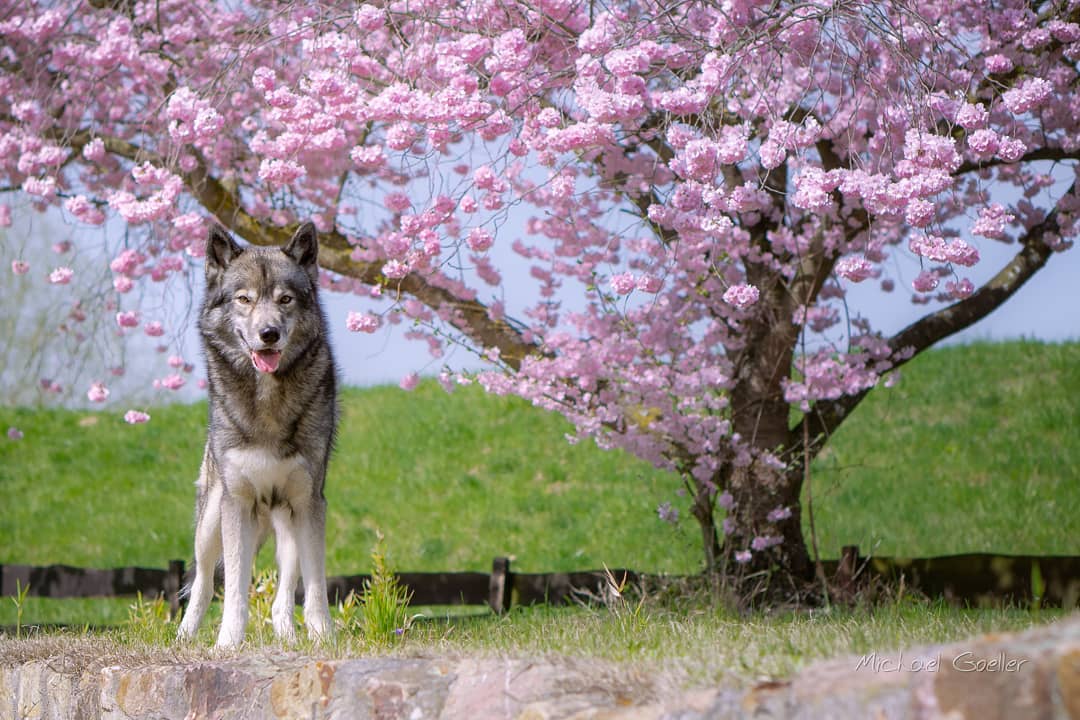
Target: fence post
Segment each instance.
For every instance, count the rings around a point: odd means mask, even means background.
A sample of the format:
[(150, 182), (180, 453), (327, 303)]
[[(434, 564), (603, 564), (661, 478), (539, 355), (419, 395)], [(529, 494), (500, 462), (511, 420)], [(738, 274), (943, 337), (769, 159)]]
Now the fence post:
[(506, 557), (496, 557), (493, 561), (493, 565), (489, 585), (489, 605), (496, 614), (500, 614), (509, 610), (511, 605), (513, 584), (512, 574), (510, 570), (510, 559)]
[(164, 586), (165, 593), (169, 601), (170, 617), (174, 619), (178, 617), (181, 609), (181, 591), (183, 587), (183, 583), (185, 570), (185, 562), (182, 560), (170, 560)]

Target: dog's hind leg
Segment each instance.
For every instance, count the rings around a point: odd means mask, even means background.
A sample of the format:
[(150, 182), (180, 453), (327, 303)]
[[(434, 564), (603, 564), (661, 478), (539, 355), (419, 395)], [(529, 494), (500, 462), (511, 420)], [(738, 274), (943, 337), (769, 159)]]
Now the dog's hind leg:
[(326, 503), (324, 498), (319, 497), (312, 500), (307, 512), (299, 513), (294, 518), (298, 532), (300, 560), (305, 590), (304, 601), (304, 618), (309, 637), (316, 639), (327, 639), (332, 635), (333, 629), (329, 613), (325, 568), (325, 523)]
[(248, 599), (258, 529), (253, 509), (245, 499), (232, 496), (223, 490), (221, 509), (221, 530), (225, 578), (223, 618), (216, 645), (220, 647), (232, 647), (243, 643), (248, 616)]
[(299, 573), (299, 561), (297, 541), (292, 509), (286, 505), (274, 507), (270, 514), (275, 537), (275, 549), (279, 572), (279, 581), (277, 590), (272, 606), (272, 620), (275, 633), (281, 640), (293, 644), (297, 638), (294, 620), (295, 595)]
[(215, 568), (222, 555), (220, 512), (221, 487), (220, 482), (210, 484), (205, 474), (200, 479), (199, 495), (195, 534), (195, 576), (190, 589), (188, 605), (178, 631), (178, 639), (190, 639), (196, 634), (213, 597)]

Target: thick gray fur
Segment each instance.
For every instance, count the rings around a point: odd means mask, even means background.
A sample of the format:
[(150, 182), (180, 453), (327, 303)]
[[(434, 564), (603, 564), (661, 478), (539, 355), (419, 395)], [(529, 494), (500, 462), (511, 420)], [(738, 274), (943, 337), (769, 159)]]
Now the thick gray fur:
[(325, 477), (337, 427), (337, 370), (328, 340), (327, 320), (318, 295), (318, 242), (314, 226), (307, 222), (283, 248), (241, 247), (219, 226), (210, 230), (206, 256), (206, 290), (198, 322), (208, 370), (209, 432), (197, 488), (195, 543), (195, 575), (178, 636), (189, 639), (196, 633), (212, 598), (214, 568), (223, 557), (225, 583), (223, 620), (216, 644), (233, 647), (243, 641), (248, 611), (248, 594), (255, 552), (270, 530), (274, 531), (280, 583), (271, 609), (275, 633), (286, 642), (295, 641), (294, 594), (301, 571), (304, 583), (304, 619), (310, 636), (327, 637), (331, 632), (325, 577)]

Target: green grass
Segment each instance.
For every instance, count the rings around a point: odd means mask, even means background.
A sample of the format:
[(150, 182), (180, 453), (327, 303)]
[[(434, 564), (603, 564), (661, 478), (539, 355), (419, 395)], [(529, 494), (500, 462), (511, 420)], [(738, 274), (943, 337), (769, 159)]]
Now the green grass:
[(845, 422), (814, 465), (813, 485), (819, 545), (824, 556), (837, 557), (841, 546), (858, 543), (863, 553), (916, 557), (975, 552), (1080, 555), (1080, 344), (1009, 343), (944, 347), (919, 356), (902, 370), (902, 379), (894, 388), (874, 390)]
[[(669, 476), (627, 456), (564, 442), (565, 423), (515, 398), (490, 398), (474, 386), (449, 395), (432, 382), (411, 393), (388, 387), (344, 391), (340, 436), (328, 477), (328, 571), (333, 575), (366, 571), (377, 528), (386, 534), (390, 558), (398, 568), (415, 571), (488, 570), (495, 555), (511, 555), (520, 570), (536, 572), (632, 565), (646, 570), (693, 571), (698, 562), (693, 527), (674, 529), (656, 519), (655, 506), (672, 495), (676, 485)], [(196, 478), (205, 440), (205, 404), (152, 408), (150, 423), (131, 427), (121, 420), (122, 411), (91, 413), (81, 411), (0, 409), (0, 425), (20, 427), (26, 435), (22, 441), (0, 440), (0, 489), (13, 511), (0, 515), (0, 562), (106, 567), (132, 565), (163, 567), (169, 558), (190, 558)]]
[[(328, 570), (332, 575), (367, 571), (377, 529), (386, 535), (389, 560), (400, 571), (487, 570), (495, 555), (511, 555), (518, 571), (536, 572), (625, 566), (645, 571), (693, 573), (700, 565), (698, 532), (674, 479), (620, 453), (565, 443), (566, 423), (517, 399), (489, 397), (473, 386), (449, 395), (427, 382), (411, 394), (389, 386), (344, 392), (341, 434), (329, 476)], [(1011, 343), (944, 348), (914, 359), (895, 388), (875, 390), (842, 427), (814, 467), (813, 482), (819, 545), (825, 557), (837, 555), (842, 544), (859, 544), (864, 552), (917, 556), (961, 552), (1080, 554), (1080, 436), (1080, 344)], [(163, 567), (170, 558), (191, 558), (193, 490), (205, 438), (205, 404), (152, 408), (149, 424), (131, 427), (120, 420), (124, 407), (102, 412), (0, 408), (0, 431), (14, 425), (26, 434), (21, 442), (0, 438), (0, 486), (7, 508), (0, 516), (0, 562), (105, 567), (132, 565)], [(131, 600), (53, 601), (27, 598), (26, 622), (115, 623), (126, 619)], [(676, 529), (656, 519), (655, 507), (672, 500), (684, 518)], [(14, 623), (14, 604), (0, 597), (0, 626)], [(270, 547), (260, 556), (263, 568), (271, 563)]]

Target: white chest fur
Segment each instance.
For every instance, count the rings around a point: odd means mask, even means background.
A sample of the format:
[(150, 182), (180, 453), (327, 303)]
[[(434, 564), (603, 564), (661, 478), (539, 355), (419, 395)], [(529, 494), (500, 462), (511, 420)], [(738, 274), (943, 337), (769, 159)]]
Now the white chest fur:
[(229, 492), (234, 496), (248, 499), (254, 502), (268, 502), (275, 499), (293, 504), (298, 499), (309, 494), (311, 490), (311, 477), (305, 460), (297, 454), (282, 458), (268, 448), (255, 446), (229, 449), (224, 456), (224, 473)]

